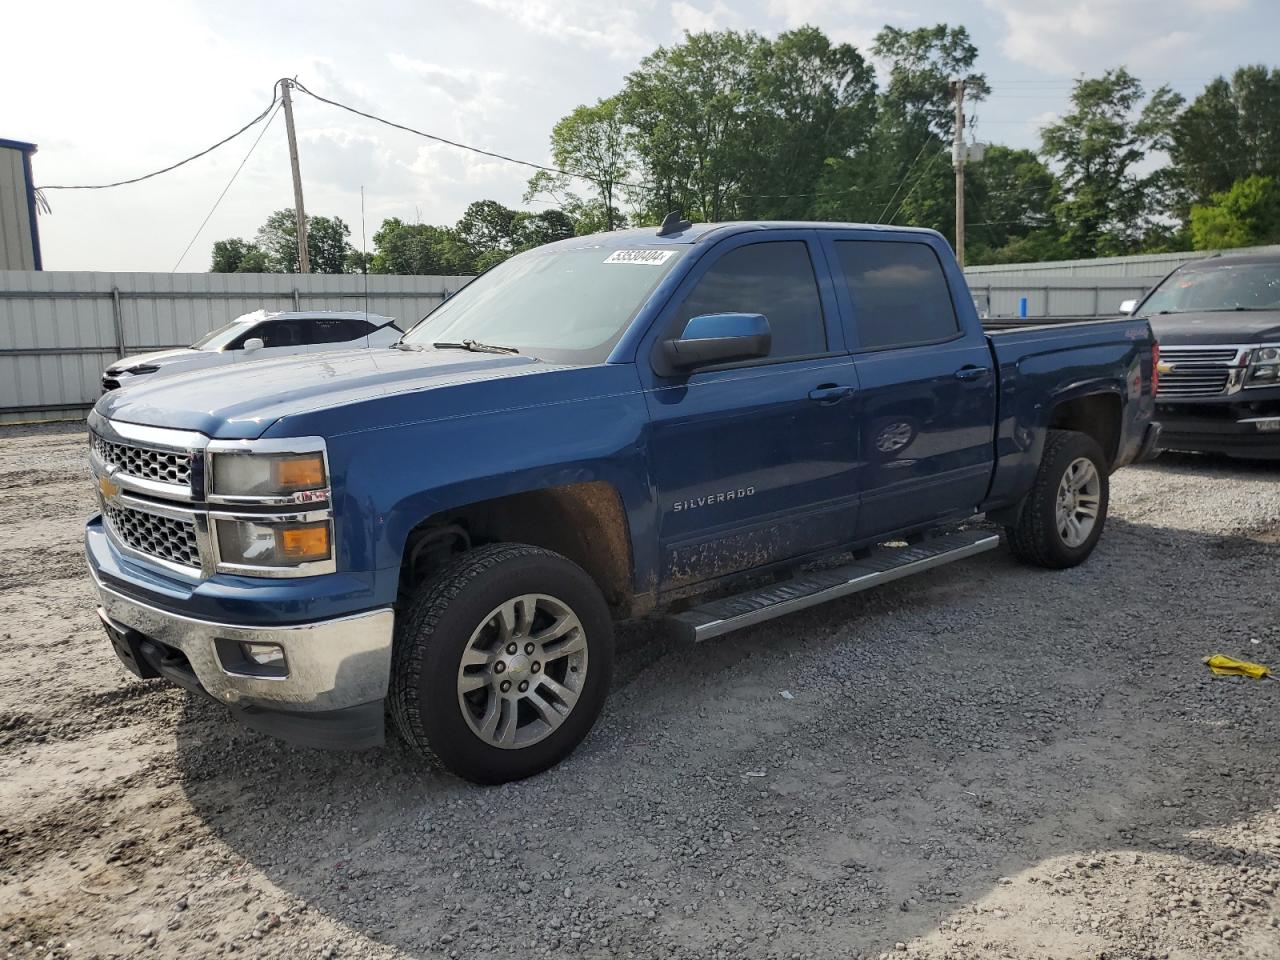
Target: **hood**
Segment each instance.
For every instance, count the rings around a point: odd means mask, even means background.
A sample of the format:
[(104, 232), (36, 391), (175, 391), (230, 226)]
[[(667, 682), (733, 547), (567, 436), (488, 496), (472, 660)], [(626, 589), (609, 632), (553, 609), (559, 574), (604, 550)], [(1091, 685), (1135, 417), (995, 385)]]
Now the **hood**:
[[(435, 388), (473, 384), (560, 369), (529, 357), (473, 353), (449, 350), (404, 351), (390, 348), (352, 350), (314, 355), (304, 355), (177, 374), (154, 382), (144, 380), (126, 390), (109, 392), (97, 402), (96, 412), (113, 420), (191, 430), (226, 439), (253, 439), (262, 435), (271, 425), (282, 418)], [(474, 406), (455, 410), (433, 404), (433, 417), (478, 412)], [(492, 401), (498, 408), (512, 400), (491, 389)], [(425, 419), (426, 412), (417, 408), (416, 419)]]
[(112, 363), (108, 369), (111, 373), (117, 373), (137, 365), (142, 364), (166, 366), (170, 362), (193, 356), (199, 356), (202, 352), (188, 347), (157, 351), (126, 357)]
[(1201, 312), (1144, 316), (1148, 320), (1159, 343), (1170, 345), (1193, 345), (1226, 344), (1251, 345), (1267, 342), (1280, 342), (1280, 310), (1256, 311)]

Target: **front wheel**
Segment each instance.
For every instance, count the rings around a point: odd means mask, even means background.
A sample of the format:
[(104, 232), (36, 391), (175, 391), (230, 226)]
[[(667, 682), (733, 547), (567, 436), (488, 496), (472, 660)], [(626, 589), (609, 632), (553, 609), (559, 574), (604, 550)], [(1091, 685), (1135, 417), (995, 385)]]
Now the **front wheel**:
[(581, 568), (554, 552), (522, 544), (498, 544), (466, 552), (425, 582), (397, 626), (390, 697), (392, 718), (404, 739), (423, 754), (433, 754), (453, 772), (476, 783), (501, 783), (534, 775), (565, 758), (589, 732), (600, 711), (609, 686), (613, 654), (612, 621), (600, 590)]
[(1073, 431), (1050, 430), (1033, 487), (1015, 524), (1007, 528), (1008, 540), (1014, 554), (1024, 563), (1058, 569), (1074, 566), (1084, 561), (1093, 551), (1103, 531), (1108, 508), (1109, 480), (1105, 456), (1097, 442), (1089, 435)]

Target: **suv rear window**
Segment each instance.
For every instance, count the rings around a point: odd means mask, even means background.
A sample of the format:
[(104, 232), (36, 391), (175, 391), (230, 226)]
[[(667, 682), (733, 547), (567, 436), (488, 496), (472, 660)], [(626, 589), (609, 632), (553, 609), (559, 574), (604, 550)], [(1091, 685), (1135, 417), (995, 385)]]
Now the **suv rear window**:
[(956, 336), (960, 328), (941, 263), (933, 249), (923, 243), (874, 241), (837, 241), (835, 245), (839, 267), (852, 302), (858, 344), (861, 349), (882, 349), (941, 341)]

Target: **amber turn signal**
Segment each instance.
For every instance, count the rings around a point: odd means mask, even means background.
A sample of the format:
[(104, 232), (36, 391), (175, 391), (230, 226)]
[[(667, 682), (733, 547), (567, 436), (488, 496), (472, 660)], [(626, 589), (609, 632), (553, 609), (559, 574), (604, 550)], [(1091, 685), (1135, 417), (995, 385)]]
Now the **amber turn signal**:
[(277, 530), (279, 553), (283, 558), (296, 563), (327, 559), (330, 554), (329, 524), (326, 520), (322, 522), (287, 527)]
[(275, 475), (274, 479), (276, 488), (283, 491), (315, 489), (325, 486), (325, 479), (323, 457), (318, 453), (307, 456), (294, 456), (274, 460)]

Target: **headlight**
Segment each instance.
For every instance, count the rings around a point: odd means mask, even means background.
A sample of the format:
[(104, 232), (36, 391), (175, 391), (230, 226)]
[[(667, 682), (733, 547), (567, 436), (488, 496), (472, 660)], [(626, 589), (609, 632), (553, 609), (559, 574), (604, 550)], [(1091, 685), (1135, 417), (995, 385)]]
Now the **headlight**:
[(1253, 387), (1274, 386), (1280, 383), (1280, 345), (1267, 345), (1253, 349), (1245, 379), (1245, 387)]
[(309, 522), (275, 521), (260, 522), (244, 519), (215, 518), (220, 563), (234, 567), (292, 567), (329, 560), (332, 556), (330, 523), (328, 519)]
[(300, 454), (264, 454), (218, 453), (213, 456), (212, 493), (219, 496), (252, 497), (269, 496), (285, 496), (305, 491), (323, 490), (328, 485), (323, 454), (318, 452)]

